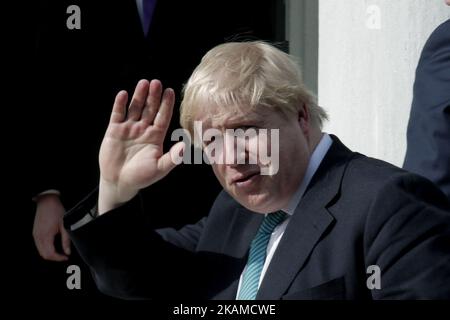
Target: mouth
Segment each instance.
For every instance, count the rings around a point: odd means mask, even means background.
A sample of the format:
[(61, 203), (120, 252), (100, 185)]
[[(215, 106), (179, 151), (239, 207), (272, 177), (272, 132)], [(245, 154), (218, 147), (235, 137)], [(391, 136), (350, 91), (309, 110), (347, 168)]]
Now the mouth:
[(252, 172), (244, 174), (242, 174), (234, 178), (233, 179), (231, 183), (232, 184), (239, 186), (245, 186), (249, 184), (255, 180), (259, 177), (260, 173), (259, 171), (255, 171), (257, 172)]

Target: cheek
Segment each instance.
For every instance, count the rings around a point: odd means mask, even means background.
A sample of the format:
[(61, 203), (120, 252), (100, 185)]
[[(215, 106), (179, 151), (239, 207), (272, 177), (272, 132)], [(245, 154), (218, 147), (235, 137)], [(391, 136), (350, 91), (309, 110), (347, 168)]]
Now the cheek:
[(226, 179), (225, 180), (226, 174), (226, 167), (225, 165), (217, 164), (213, 164), (212, 167), (214, 173), (216, 177), (219, 181), (223, 187), (225, 187), (225, 183)]
[(306, 167), (305, 161), (307, 164), (308, 154), (306, 142), (303, 138), (304, 137), (295, 131), (289, 134), (287, 139), (285, 135), (280, 141), (280, 172), (283, 179), (292, 175), (296, 176), (301, 173), (303, 167)]
[(245, 145), (248, 155), (248, 159), (246, 163), (251, 164), (255, 164), (260, 163), (260, 160), (262, 151), (261, 146), (261, 142), (258, 138), (258, 136), (256, 136), (251, 138), (246, 141), (246, 147)]

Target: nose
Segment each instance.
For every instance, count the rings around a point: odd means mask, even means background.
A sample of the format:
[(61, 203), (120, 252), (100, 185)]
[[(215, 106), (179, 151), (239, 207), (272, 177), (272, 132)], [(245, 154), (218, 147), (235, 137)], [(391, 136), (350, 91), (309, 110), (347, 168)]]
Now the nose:
[(225, 134), (225, 141), (224, 146), (225, 150), (224, 155), (225, 153), (225, 164), (230, 167), (233, 168), (240, 166), (249, 162), (248, 143), (245, 138), (240, 138), (233, 135)]

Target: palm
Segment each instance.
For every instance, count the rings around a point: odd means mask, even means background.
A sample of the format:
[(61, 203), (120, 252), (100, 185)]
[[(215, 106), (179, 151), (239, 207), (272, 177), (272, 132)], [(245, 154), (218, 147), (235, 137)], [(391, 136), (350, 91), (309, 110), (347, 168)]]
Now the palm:
[(113, 124), (109, 126), (101, 147), (100, 156), (100, 165), (103, 178), (111, 182), (119, 182), (126, 185), (135, 185), (140, 188), (145, 187), (145, 183), (150, 181), (154, 172), (157, 168), (158, 161), (162, 155), (161, 141), (151, 134), (158, 134), (154, 129), (149, 127), (145, 128), (139, 123), (127, 123)]
[[(101, 174), (103, 180), (121, 190), (137, 190), (147, 187), (162, 178), (175, 166), (171, 161), (169, 153), (163, 154), (163, 141), (171, 118), (174, 101), (172, 90), (166, 90), (161, 101), (161, 84), (157, 81), (152, 81), (149, 88), (148, 82), (142, 80), (136, 88), (127, 116), (125, 116), (126, 106), (126, 94), (122, 92), (117, 95), (109, 125), (101, 146), (99, 158)], [(181, 149), (179, 144), (176, 149)]]

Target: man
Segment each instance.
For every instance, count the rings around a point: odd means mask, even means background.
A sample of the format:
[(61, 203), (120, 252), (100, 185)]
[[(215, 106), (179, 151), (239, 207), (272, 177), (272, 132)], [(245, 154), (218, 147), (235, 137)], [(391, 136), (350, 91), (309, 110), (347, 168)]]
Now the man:
[[(425, 44), (416, 71), (413, 99), (407, 133), (407, 150), (403, 167), (408, 170), (426, 177), (432, 181), (450, 198), (450, 141), (450, 23), (449, 19), (435, 29)], [(450, 5), (450, 1), (448, 0), (446, 5)]]
[[(170, 89), (163, 90), (159, 80), (139, 82), (127, 110), (127, 93), (122, 91), (117, 95), (99, 156), (101, 172), (99, 188), (65, 215), (65, 223), (80, 254), (90, 266), (99, 289), (107, 294), (123, 298), (190, 298), (223, 299), (397, 299), (450, 298), (450, 223), (449, 204), (443, 194), (429, 181), (388, 164), (350, 151), (335, 137), (322, 132), (320, 127), (327, 116), (303, 86), (298, 68), (290, 56), (264, 42), (219, 44), (205, 55), (185, 86), (181, 114), (181, 125), (192, 134), (197, 134), (194, 126), (200, 122), (205, 130), (213, 129), (225, 135), (203, 140), (206, 153), (213, 140), (223, 139), (223, 149), (217, 148), (215, 156), (227, 158), (228, 153), (246, 158), (244, 165), (234, 161), (212, 162), (213, 171), (224, 189), (218, 196), (208, 215), (196, 223), (177, 230), (170, 228), (154, 230), (143, 222), (138, 191), (164, 178), (176, 165), (176, 161), (185, 148), (182, 141), (177, 143), (164, 154), (162, 145), (172, 113), (175, 93)], [(255, 130), (258, 140), (264, 129), (278, 130), (279, 139), (261, 139), (271, 146), (278, 143), (279, 170), (263, 170), (274, 174), (262, 175), (263, 169), (274, 167), (276, 161), (262, 162), (258, 152), (256, 164), (249, 161), (255, 136), (249, 135), (244, 149), (236, 148), (242, 140), (226, 139), (229, 129)], [(366, 270), (378, 270), (378, 280), (371, 282)], [(201, 195), (202, 187), (197, 180), (191, 184)], [(151, 215), (171, 215), (164, 211), (152, 211)], [(174, 186), (174, 193), (183, 192)]]

